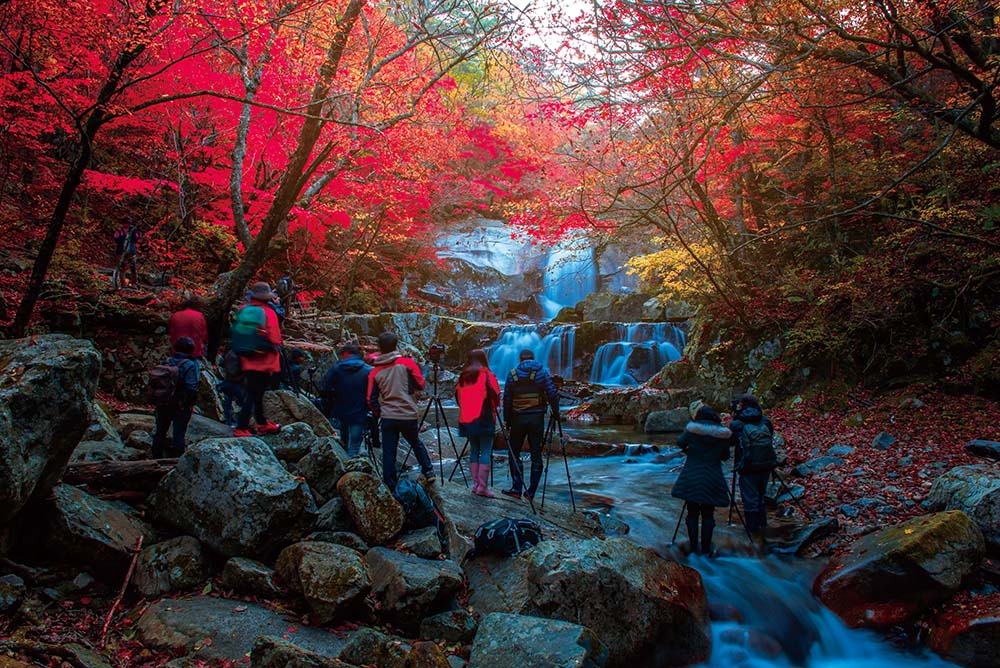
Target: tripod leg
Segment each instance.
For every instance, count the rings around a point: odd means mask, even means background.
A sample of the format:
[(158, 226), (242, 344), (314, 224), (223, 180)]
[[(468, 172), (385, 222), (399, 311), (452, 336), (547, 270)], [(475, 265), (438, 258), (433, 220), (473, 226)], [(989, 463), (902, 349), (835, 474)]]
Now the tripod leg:
[(470, 443), (468, 437), (465, 442), (453, 468), (448, 478), (448, 481), (451, 482), (453, 478), (455, 473), (458, 471), (461, 459), (463, 458), (468, 450)]
[(687, 503), (688, 502), (684, 501), (680, 512), (678, 518), (671, 540), (670, 545), (671, 547), (675, 544), (677, 535), (678, 535), (680, 526), (683, 520), (685, 511), (687, 510)]
[(561, 449), (567, 477), (567, 482), (571, 500), (571, 504), (573, 512), (576, 512), (575, 498), (570, 471), (568, 464), (568, 460), (566, 452), (565, 439), (562, 430), (561, 421), (557, 414), (555, 417)]
[[(494, 409), (494, 414), (498, 423), (500, 424), (501, 433), (505, 442), (512, 471), (516, 469), (522, 482), (522, 488), (523, 490), (524, 477), (523, 464), (520, 460), (520, 456), (516, 456), (508, 432), (503, 428), (503, 424), (499, 417), (498, 411)], [(531, 497), (526, 497), (533, 515), (538, 515)]]
[(783, 489), (785, 494), (786, 492), (793, 503), (802, 513), (805, 519), (811, 521), (812, 519), (801, 504), (797, 498), (793, 495), (791, 490), (780, 475), (778, 474), (776, 470), (772, 469), (770, 474), (777, 479), (779, 483), (779, 490)]
[(758, 550), (741, 511), (738, 506), (735, 505), (735, 501), (731, 496), (730, 501), (731, 508), (735, 508), (736, 513), (739, 520), (744, 529), (747, 538), (752, 550), (755, 554), (759, 554)]
[[(461, 464), (461, 457), (453, 437), (449, 423), (441, 401), (439, 397), (435, 396), (436, 412), (436, 424), (439, 418), (443, 421), (448, 434), (452, 449), (456, 457), (459, 470), (462, 474), (464, 486), (468, 487), (468, 480), (466, 476), (464, 467)], [(439, 466), (440, 465), (443, 478), (443, 466), (442, 445), (440, 437), (440, 431), (438, 431)]]
[(732, 471), (732, 478), (730, 496), (730, 500), (728, 521), (728, 525), (732, 526), (733, 511), (736, 501), (736, 480), (737, 472), (735, 466)]
[(548, 475), (551, 458), (552, 444), (552, 437), (554, 433), (554, 425), (551, 419), (543, 437), (542, 447), (546, 448), (546, 440), (548, 444), (543, 478), (542, 491), (541, 509), (544, 510), (544, 506)]

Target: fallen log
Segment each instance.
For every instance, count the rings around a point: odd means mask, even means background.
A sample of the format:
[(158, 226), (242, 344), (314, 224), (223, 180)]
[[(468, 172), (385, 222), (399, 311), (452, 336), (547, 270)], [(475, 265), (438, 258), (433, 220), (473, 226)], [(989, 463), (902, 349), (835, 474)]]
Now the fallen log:
[(95, 462), (91, 463), (72, 463), (67, 466), (62, 477), (63, 482), (77, 486), (85, 486), (92, 490), (128, 492), (151, 492), (175, 465), (178, 459), (152, 459), (148, 460)]

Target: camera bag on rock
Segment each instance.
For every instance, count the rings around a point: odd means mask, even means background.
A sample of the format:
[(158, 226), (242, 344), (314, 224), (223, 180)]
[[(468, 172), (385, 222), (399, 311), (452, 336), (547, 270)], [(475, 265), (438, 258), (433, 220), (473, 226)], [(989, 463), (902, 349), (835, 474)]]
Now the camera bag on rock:
[(541, 527), (534, 520), (526, 519), (501, 518), (483, 524), (477, 529), (474, 539), (474, 549), (476, 554), (497, 554), (503, 556), (514, 556), (525, 550), (538, 544), (543, 538)]

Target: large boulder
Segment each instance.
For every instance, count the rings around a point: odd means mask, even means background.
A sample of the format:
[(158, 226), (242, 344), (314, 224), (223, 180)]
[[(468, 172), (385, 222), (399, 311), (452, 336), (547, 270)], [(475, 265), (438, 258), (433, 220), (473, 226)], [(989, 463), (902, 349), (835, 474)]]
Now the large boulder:
[(369, 550), (366, 556), (371, 574), (373, 595), (381, 604), (381, 615), (387, 620), (405, 629), (416, 631), (424, 618), (443, 610), (464, 585), (462, 569), (452, 561), (423, 559), (384, 548), (378, 547)]
[(380, 668), (408, 668), (406, 662), (411, 646), (403, 639), (369, 628), (362, 628), (352, 635), (339, 655), (340, 659), (351, 665), (363, 666), (370, 665)]
[(151, 496), (150, 507), (155, 518), (193, 536), (224, 556), (266, 557), (282, 544), (299, 539), (312, 528), (316, 512), (315, 502), (305, 483), (286, 471), (268, 446), (259, 438), (208, 439), (191, 447), (181, 457), (173, 471), (167, 474)]
[(967, 442), (964, 449), (970, 454), (974, 456), (995, 460), (1000, 460), (1000, 441), (980, 439), (977, 439)]
[(202, 366), (199, 377), (199, 385), (196, 405), (202, 415), (210, 419), (222, 422), (224, 415), (222, 402), (216, 389), (217, 379), (210, 371)]
[(343, 475), (337, 483), (336, 488), (347, 512), (362, 538), (368, 543), (374, 545), (382, 545), (392, 539), (402, 528), (405, 518), (404, 510), (386, 486), (378, 478), (358, 471)]
[(271, 637), (261, 637), (256, 639), (250, 657), (250, 668), (349, 668), (348, 665), (332, 657), (307, 650), (287, 641)]
[(993, 465), (982, 464), (955, 467), (935, 480), (928, 494), (927, 504), (930, 510), (962, 510), (978, 525), (987, 543), (991, 548), (1000, 550), (1000, 469)]
[(660, 411), (654, 411), (648, 414), (645, 421), (644, 428), (645, 433), (676, 433), (683, 432), (686, 425), (691, 420), (691, 416), (687, 408), (675, 408), (675, 409)]
[(648, 665), (675, 666), (697, 663), (709, 657), (708, 606), (700, 575), (692, 568), (666, 560), (624, 538), (580, 540), (576, 539), (546, 541), (512, 559), (475, 559), (467, 563), (466, 572), (471, 590), (470, 605), (480, 612), (506, 612), (572, 621), (590, 628), (609, 649), (608, 666)]
[(278, 390), (265, 393), (264, 398), (264, 409), (266, 417), (273, 422), (284, 425), (303, 421), (311, 427), (316, 436), (332, 436), (336, 433), (330, 422), (306, 396), (300, 395), (284, 390)]
[(851, 551), (833, 559), (812, 584), (814, 593), (850, 626), (888, 627), (907, 620), (950, 597), (978, 568), (985, 555), (985, 545), (981, 531), (964, 512), (953, 510), (915, 518), (863, 537), (853, 545)]
[(584, 626), (572, 622), (536, 617), (503, 613), (492, 613), (485, 616), (481, 622), (472, 647), (469, 668), (507, 668), (511, 666), (529, 666), (533, 668), (601, 668), (607, 664), (608, 650), (594, 632)]
[(994, 668), (1000, 655), (1000, 601), (995, 594), (981, 599), (962, 600), (966, 595), (959, 595), (954, 602), (950, 603), (931, 621), (927, 644), (939, 654), (950, 661), (969, 668)]
[(222, 572), (222, 584), (224, 588), (241, 594), (269, 598), (280, 598), (283, 594), (281, 587), (276, 582), (275, 571), (260, 562), (242, 557), (234, 557), (227, 560)]
[(46, 335), (24, 339), (0, 341), (0, 526), (9, 521), (31, 500), (43, 497), (59, 479), (71, 454), (91, 423), (92, 405), (101, 366), (101, 355), (91, 343), (62, 335)]
[(367, 565), (361, 554), (349, 548), (337, 544), (322, 542), (300, 542), (285, 548), (280, 554), (276, 563), (276, 571), (292, 590), (302, 595), (320, 623), (325, 624), (348, 616), (357, 610), (359, 605), (371, 589), (371, 580)]
[(310, 426), (303, 422), (297, 422), (283, 425), (277, 434), (267, 440), (268, 444), (272, 449), (281, 461), (297, 462), (310, 452), (317, 439)]
[(153, 529), (128, 507), (103, 500), (70, 485), (60, 484), (53, 488), (51, 498), (45, 501), (33, 530), (38, 532), (38, 545), (46, 551), (46, 556), (92, 568), (96, 574), (109, 578), (120, 578), (133, 554), (140, 535), (150, 540), (154, 535)]
[(346, 471), (346, 467), (350, 459), (337, 437), (327, 437), (314, 440), (308, 453), (298, 460), (297, 468), (298, 472), (309, 484), (311, 489), (322, 498), (328, 500), (337, 496), (337, 483)]
[(210, 578), (213, 573), (211, 561), (199, 542), (190, 536), (180, 536), (143, 549), (140, 553), (131, 582), (144, 597), (151, 599), (173, 591), (178, 591), (192, 588)]

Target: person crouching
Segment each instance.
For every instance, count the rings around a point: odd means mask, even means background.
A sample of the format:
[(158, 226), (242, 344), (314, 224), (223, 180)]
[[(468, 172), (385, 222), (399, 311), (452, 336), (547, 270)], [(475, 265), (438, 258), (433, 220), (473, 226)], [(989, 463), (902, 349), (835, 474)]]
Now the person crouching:
[[(672, 490), (672, 496), (684, 500), (687, 507), (686, 523), (692, 554), (712, 554), (712, 537), (715, 525), (714, 508), (728, 506), (730, 502), (729, 494), (721, 463), (730, 457), (729, 445), (732, 432), (722, 425), (719, 414), (709, 406), (701, 405), (695, 414), (693, 421), (688, 423), (677, 443), (687, 454), (684, 466)], [(699, 520), (701, 528), (699, 541)]]

